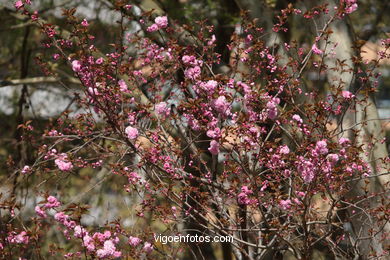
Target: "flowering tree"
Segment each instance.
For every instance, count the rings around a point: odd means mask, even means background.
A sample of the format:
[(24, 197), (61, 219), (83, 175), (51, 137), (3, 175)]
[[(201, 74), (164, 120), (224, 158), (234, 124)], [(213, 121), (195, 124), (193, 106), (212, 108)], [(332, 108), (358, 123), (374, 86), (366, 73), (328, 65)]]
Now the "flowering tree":
[[(90, 22), (75, 16), (75, 9), (65, 10), (67, 34), (45, 21), (30, 8), (30, 0), (15, 2), (15, 8), (38, 26), (45, 36), (46, 56), (38, 57), (37, 62), (47, 77), (56, 77), (48, 60), (66, 64), (81, 86), (73, 92), (79, 108), (77, 114), (69, 109), (58, 118), (53, 118), (43, 130), (30, 121), (20, 125), (23, 141), (30, 143), (35, 161), (21, 168), (10, 158), (9, 165), (15, 169), (16, 183), (37, 182), (29, 193), (42, 198), (35, 208), (35, 216), (27, 220), (20, 218), (17, 195), (2, 202), (1, 237), (0, 248), (3, 258), (14, 256), (29, 257), (106, 258), (131, 257), (137, 259), (173, 259), (189, 257), (196, 259), (277, 259), (284, 256), (299, 259), (316, 259), (320, 253), (333, 259), (388, 258), (389, 219), (388, 186), (389, 159), (387, 154), (377, 157), (384, 141), (377, 135), (372, 135), (367, 126), (373, 119), (362, 119), (351, 124), (343, 118), (371, 109), (370, 98), (374, 90), (378, 60), (364, 64), (359, 55), (335, 62), (333, 53), (337, 51), (331, 29), (334, 23), (340, 23), (358, 8), (355, 0), (310, 7), (305, 11), (290, 4), (280, 11), (277, 23), (272, 25), (272, 33), (287, 32), (287, 20), (294, 16), (321, 25), (306, 50), (295, 42), (279, 44), (279, 51), (267, 41), (268, 31), (244, 12), (240, 32), (235, 32), (226, 48), (230, 54), (228, 69), (222, 70), (222, 55), (216, 51), (218, 41), (213, 27), (204, 21), (181, 26), (165, 15), (157, 16), (152, 12), (136, 13), (132, 5), (117, 0), (113, 6), (120, 17), (118, 41), (110, 45), (109, 51), (103, 52), (90, 31)], [(133, 198), (128, 212), (135, 220), (130, 227), (125, 225), (125, 216), (120, 216), (103, 226), (88, 225), (84, 220), (94, 208), (67, 198), (68, 179), (75, 176), (86, 186), (95, 180), (112, 183), (111, 189), (117, 196)], [(229, 236), (233, 238), (230, 242), (212, 244), (210, 240), (163, 244), (155, 239), (160, 234), (167, 235), (186, 234), (193, 236)], [(328, 90), (311, 88), (305, 76), (308, 72), (342, 75), (328, 86)], [(142, 30), (126, 34), (132, 20), (138, 22)], [(356, 87), (347, 89), (344, 74), (353, 76)], [(56, 233), (58, 241), (47, 241), (51, 231)], [(389, 38), (381, 41), (386, 51), (390, 46)], [(389, 58), (387, 52), (381, 52), (379, 59)]]

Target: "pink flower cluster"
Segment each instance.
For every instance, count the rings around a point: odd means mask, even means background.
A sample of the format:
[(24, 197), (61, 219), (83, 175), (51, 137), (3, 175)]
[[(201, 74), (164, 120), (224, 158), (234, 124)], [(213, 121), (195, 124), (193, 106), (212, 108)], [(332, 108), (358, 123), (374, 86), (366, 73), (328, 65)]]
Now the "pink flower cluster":
[[(73, 232), (73, 236), (76, 238), (81, 238), (83, 242), (83, 245), (87, 250), (89, 254), (93, 254), (102, 259), (105, 258), (115, 258), (120, 257), (122, 253), (117, 250), (116, 246), (119, 242), (119, 238), (115, 235), (113, 236), (110, 231), (106, 231), (103, 233), (97, 232), (92, 235), (83, 227), (79, 225), (76, 225), (75, 221), (71, 220), (70, 216), (61, 211), (55, 214), (54, 219), (66, 227), (64, 231), (65, 236), (70, 240), (69, 232)], [(53, 208), (60, 206), (60, 202), (53, 196), (49, 196), (46, 202), (43, 207), (36, 206), (36, 212), (39, 216), (43, 217), (47, 217), (45, 210)]]
[(167, 103), (165, 102), (161, 102), (155, 105), (155, 110), (158, 115), (165, 117), (169, 116), (171, 110)]
[(291, 209), (291, 200), (289, 199), (285, 200), (280, 200), (279, 204), (280, 206), (283, 210), (287, 210)]
[[(63, 212), (58, 212), (54, 215), (54, 219), (65, 226), (67, 229), (72, 230), (76, 227), (76, 222), (70, 219), (70, 217)], [(66, 236), (68, 233), (68, 232), (64, 232)]]
[(220, 96), (215, 100), (213, 102), (213, 106), (217, 112), (224, 116), (229, 116), (231, 113), (231, 106), (229, 102), (227, 101), (225, 96)]
[(109, 258), (113, 257), (116, 258), (121, 256), (123, 254), (117, 250), (116, 246), (119, 242), (119, 238), (116, 236), (112, 236), (111, 231), (106, 231), (102, 233), (96, 232), (91, 236), (88, 231), (84, 228), (78, 225), (73, 228), (75, 238), (81, 238), (83, 242), (83, 246), (87, 249), (88, 253), (94, 254), (99, 258), (103, 259), (104, 258)]
[(35, 208), (35, 211), (37, 215), (43, 218), (46, 218), (47, 216), (45, 210), (59, 207), (61, 204), (54, 196), (50, 196), (46, 198), (47, 202), (41, 207), (37, 205)]
[(317, 142), (315, 148), (312, 152), (312, 154), (315, 158), (316, 157), (319, 155), (324, 155), (328, 153), (327, 143), (326, 140), (322, 140)]
[(210, 143), (210, 147), (207, 149), (209, 150), (211, 154), (216, 155), (219, 153), (220, 145), (218, 142), (219, 141), (213, 140)]
[(14, 5), (17, 10), (22, 9), (20, 8), (24, 7), (24, 4), (31, 5), (31, 0), (24, 0), (24, 2), (23, 4), (23, 1), (21, 0), (19, 0), (15, 2)]
[(155, 23), (148, 27), (147, 30), (149, 32), (154, 32), (160, 29), (166, 28), (168, 25), (168, 21), (167, 16), (158, 16), (160, 17), (156, 17), (154, 21)]
[(73, 60), (71, 64), (72, 66), (72, 70), (77, 73), (78, 72), (80, 72), (82, 68), (82, 65), (80, 61), (78, 60)]
[(81, 23), (82, 26), (87, 27), (89, 26), (89, 24), (87, 20), (85, 19), (83, 19), (83, 21)]
[(194, 90), (199, 94), (201, 91), (202, 89), (206, 94), (210, 95), (214, 93), (217, 88), (218, 84), (218, 82), (214, 80), (210, 80), (206, 82), (199, 82), (197, 86), (196, 84), (194, 87)]
[(56, 160), (55, 158), (55, 163), (60, 170), (63, 171), (69, 171), (73, 168), (73, 164), (69, 161), (67, 155), (64, 153), (58, 155)]
[(28, 244), (29, 242), (29, 237), (25, 231), (23, 231), (18, 234), (17, 233), (13, 231), (14, 232), (9, 233), (7, 239), (8, 243), (15, 244)]
[(140, 238), (136, 237), (130, 236), (128, 240), (128, 242), (130, 245), (135, 247), (139, 245), (142, 241)]
[(246, 205), (252, 204), (256, 202), (256, 200), (252, 199), (249, 198), (250, 195), (253, 194), (253, 191), (248, 188), (248, 186), (242, 186), (241, 188), (241, 192), (239, 193), (237, 197), (238, 201), (239, 204)]
[[(128, 238), (128, 242), (130, 246), (137, 247), (140, 243), (141, 245), (142, 240), (140, 238), (131, 236)], [(153, 245), (151, 243), (147, 242), (145, 242), (142, 249), (145, 252), (149, 254), (150, 253), (154, 250)]]
[(27, 174), (31, 172), (31, 167), (27, 165), (26, 166), (25, 165), (21, 171), (22, 174)]
[(209, 137), (215, 139), (219, 139), (221, 136), (221, 132), (220, 128), (216, 127), (216, 128), (212, 130), (208, 130), (206, 134)]
[(271, 100), (267, 102), (266, 109), (266, 111), (269, 119), (270, 118), (272, 120), (276, 119), (277, 115), (278, 115), (278, 111), (277, 106), (280, 102), (280, 99), (278, 98), (272, 98)]
[(358, 7), (357, 0), (340, 0), (345, 3), (345, 11), (348, 15), (349, 14), (357, 10)]
[(48, 209), (59, 207), (62, 204), (53, 196), (49, 196), (47, 199), (47, 203), (43, 206)]
[(354, 95), (349, 91), (343, 90), (342, 93), (342, 97), (346, 99), (351, 99), (355, 97), (355, 95)]
[(182, 60), (185, 66), (187, 66), (187, 67), (184, 73), (185, 77), (192, 80), (195, 80), (200, 77), (201, 73), (201, 67), (203, 64), (204, 63), (200, 60), (197, 60), (195, 56), (185, 55), (182, 58)]
[(198, 66), (194, 66), (196, 67), (191, 67), (186, 69), (184, 73), (186, 78), (193, 80), (195, 80), (200, 77), (201, 73), (201, 68)]
[(121, 79), (121, 80), (118, 81), (118, 85), (119, 85), (121, 91), (125, 93), (129, 92), (128, 91), (128, 87), (125, 81)]
[(126, 127), (125, 132), (127, 135), (128, 139), (133, 140), (137, 138), (139, 134), (138, 130), (136, 130), (138, 129), (131, 126), (127, 126), (129, 127)]
[(314, 54), (320, 55), (324, 53), (323, 52), (322, 50), (318, 48), (316, 43), (315, 42), (312, 46), (312, 50)]
[(300, 156), (299, 159), (297, 169), (298, 171), (301, 175), (303, 179), (306, 183), (311, 183), (315, 176), (315, 165), (310, 161), (306, 159), (302, 156)]
[(303, 124), (303, 120), (302, 119), (298, 114), (294, 114), (292, 117), (292, 119), (301, 124)]

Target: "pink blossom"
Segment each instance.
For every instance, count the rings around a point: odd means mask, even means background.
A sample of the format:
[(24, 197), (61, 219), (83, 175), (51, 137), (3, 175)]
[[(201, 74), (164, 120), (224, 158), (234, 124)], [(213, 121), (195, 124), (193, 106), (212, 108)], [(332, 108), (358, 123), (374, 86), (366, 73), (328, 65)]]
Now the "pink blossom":
[(342, 97), (346, 99), (350, 99), (356, 97), (349, 91), (343, 90), (342, 93)]
[(88, 91), (88, 93), (92, 96), (99, 95), (100, 94), (96, 87), (95, 88), (91, 87), (89, 87), (87, 91)]
[(182, 58), (183, 63), (186, 65), (196, 66), (197, 64), (197, 62), (196, 57), (191, 55), (192, 56), (188, 55), (184, 55)]
[(208, 130), (206, 134), (208, 137), (216, 139), (214, 138), (220, 138), (221, 136), (221, 132), (220, 128), (216, 128), (213, 130)]
[(138, 172), (130, 172), (128, 175), (128, 179), (129, 183), (130, 183), (134, 184), (138, 182), (141, 178), (137, 173)]
[(271, 120), (273, 120), (277, 117), (278, 113), (277, 104), (274, 100), (272, 100), (266, 103), (268, 104), (266, 105), (267, 109), (266, 109), (268, 116)]
[(58, 60), (60, 58), (60, 54), (57, 53), (53, 55), (53, 59), (56, 60)]
[(166, 102), (161, 102), (155, 105), (155, 110), (158, 115), (165, 116), (169, 116), (170, 112), (171, 109), (168, 106)]
[(55, 219), (56, 220), (61, 223), (63, 223), (70, 218), (69, 217), (68, 215), (67, 215), (63, 212), (60, 212), (56, 213), (54, 217)]
[(22, 174), (28, 174), (31, 170), (30, 166), (26, 165), (25, 165), (21, 171)]
[(154, 24), (153, 24), (147, 28), (147, 32), (154, 32), (158, 30), (159, 29), (158, 25)]
[(15, 235), (16, 233), (14, 232), (9, 235), (8, 235), (7, 239), (9, 243), (20, 244), (28, 244), (29, 242), (29, 237), (28, 237), (26, 232), (24, 231), (22, 231), (22, 232), (16, 235)]
[(128, 243), (132, 246), (136, 247), (137, 246), (141, 243), (142, 240), (140, 238), (136, 237), (130, 236), (128, 240)]
[(284, 146), (281, 146), (279, 151), (280, 151), (281, 154), (288, 154), (290, 151), (289, 147), (286, 145), (282, 145)]
[(339, 144), (342, 145), (349, 144), (350, 142), (351, 141), (347, 138), (341, 137), (339, 140)]
[[(31, 16), (31, 18), (33, 21), (37, 21), (38, 19), (38, 11), (35, 10)], [(27, 1), (26, 2), (27, 4)]]
[(40, 208), (42, 207), (36, 206), (35, 209), (36, 214), (41, 217), (44, 218), (48, 217), (47, 216), (46, 212), (45, 211)]
[(200, 77), (201, 73), (201, 68), (198, 66), (194, 66), (196, 67), (187, 68), (184, 73), (186, 78), (193, 80), (195, 80)]
[(230, 103), (228, 102), (227, 101), (225, 96), (220, 96), (215, 100), (214, 100), (213, 104), (216, 111), (224, 115), (229, 115), (230, 113)]
[(210, 143), (210, 147), (207, 149), (209, 150), (211, 154), (216, 155), (220, 152), (219, 151), (220, 146), (218, 142), (214, 140), (213, 139)]
[(14, 5), (17, 10), (18, 8), (18, 10), (22, 8), (24, 4), (23, 3), (21, 0), (17, 0), (19, 1), (16, 1)]
[(302, 124), (303, 122), (302, 118), (297, 114), (294, 114), (292, 117), (293, 120), (297, 121), (297, 122)]
[(83, 19), (83, 21), (81, 23), (82, 26), (87, 27), (89, 26), (88, 21), (85, 19)]
[(84, 235), (88, 234), (86, 230), (82, 227), (79, 225), (78, 225), (74, 227), (74, 236), (78, 238), (82, 238)]
[(121, 80), (118, 81), (119, 87), (120, 85), (120, 90), (123, 92), (128, 92), (128, 87), (125, 81), (121, 79)]
[(216, 39), (216, 36), (213, 34), (211, 38), (212, 39), (208, 41), (207, 44), (209, 46), (210, 46), (215, 43)]
[(91, 252), (95, 250), (95, 246), (94, 241), (92, 237), (88, 235), (86, 235), (83, 237), (83, 241), (84, 245), (87, 249), (87, 250)]
[(291, 208), (291, 200), (289, 199), (285, 200), (280, 200), (279, 204), (280, 206), (283, 210), (287, 210)]
[(238, 81), (237, 84), (237, 86), (242, 87), (243, 90), (245, 94), (250, 94), (251, 90), (251, 88), (246, 84), (240, 81)]
[(324, 154), (328, 153), (327, 144), (326, 140), (321, 140), (316, 143), (315, 151), (319, 154)]
[(214, 80), (210, 80), (205, 83), (203, 83), (202, 82), (201, 87), (208, 92), (212, 92), (217, 88), (218, 84), (218, 82)]
[(318, 48), (316, 44), (316, 43), (312, 45), (312, 49), (313, 53), (318, 54), (316, 55), (320, 55), (324, 52)]
[(104, 60), (101, 56), (100, 59), (99, 57), (96, 61), (96, 64), (102, 64)]
[(60, 202), (53, 196), (49, 196), (47, 199), (47, 203), (45, 205), (46, 208), (53, 208), (58, 207), (60, 206)]
[(160, 17), (156, 17), (154, 21), (155, 21), (155, 23), (160, 29), (162, 28), (166, 28), (168, 25), (168, 21), (167, 16), (158, 16)]
[(143, 247), (143, 251), (147, 253), (151, 253), (153, 250), (153, 245), (151, 243), (147, 242), (146, 241)]
[(337, 162), (339, 160), (339, 156), (336, 154), (329, 154), (327, 157), (329, 161), (333, 164)]
[(345, 11), (348, 15), (349, 14), (357, 10), (358, 7), (357, 0), (343, 0), (341, 1), (345, 1), (346, 7)]
[(127, 135), (128, 139), (132, 140), (137, 138), (139, 134), (138, 130), (136, 128), (129, 126), (127, 128), (126, 126), (125, 132)]
[(108, 240), (104, 242), (104, 244), (103, 248), (96, 251), (98, 258), (116, 257), (120, 257), (121, 256), (121, 252), (117, 251), (114, 243), (112, 240)]
[(75, 72), (77, 72), (81, 71), (81, 66), (82, 66), (80, 61), (76, 60), (75, 60), (71, 62), (72, 66), (72, 70)]
[(346, 13), (350, 14), (351, 13), (357, 10), (358, 6), (357, 3), (355, 3), (350, 6), (346, 8)]
[(111, 232), (107, 230), (103, 233), (98, 232), (94, 233), (93, 238), (96, 240), (100, 241), (102, 243), (106, 240), (110, 238), (111, 236)]
[(299, 159), (297, 168), (301, 175), (303, 179), (306, 183), (309, 183), (314, 179), (315, 175), (315, 169), (314, 164), (300, 156)]
[(239, 193), (237, 197), (238, 201), (238, 203), (244, 205), (248, 205), (252, 203), (253, 202), (250, 198), (249, 200), (249, 195), (253, 194), (253, 191), (248, 188), (248, 186), (242, 186), (241, 189), (241, 193)]
[(67, 155), (63, 153), (59, 155), (57, 159), (55, 159), (55, 163), (60, 170), (63, 171), (70, 171), (73, 167), (72, 163), (68, 161)]

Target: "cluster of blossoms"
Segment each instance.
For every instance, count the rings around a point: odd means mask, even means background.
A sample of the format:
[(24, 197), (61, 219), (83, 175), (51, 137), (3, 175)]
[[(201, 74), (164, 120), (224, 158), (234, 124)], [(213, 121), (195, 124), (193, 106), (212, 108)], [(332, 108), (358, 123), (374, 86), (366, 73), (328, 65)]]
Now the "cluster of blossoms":
[[(336, 164), (342, 159), (344, 164), (348, 159), (348, 155), (346, 149), (350, 143), (349, 139), (345, 138), (340, 138), (339, 143), (341, 147), (338, 152), (338, 154), (334, 153), (329, 153), (328, 144), (326, 140), (322, 140), (318, 141), (313, 149), (311, 149), (311, 158), (306, 158), (300, 155), (296, 163), (298, 172), (300, 173), (303, 179), (307, 183), (311, 183), (316, 176), (322, 176), (328, 179), (328, 180), (332, 180), (336, 177), (333, 170)], [(352, 174), (355, 169), (358, 172), (363, 175), (369, 174), (370, 170), (366, 163), (360, 162), (360, 165), (353, 163), (353, 170), (349, 165), (345, 166), (345, 171)]]
[(272, 120), (276, 119), (276, 118), (278, 114), (278, 110), (277, 106), (280, 102), (280, 99), (278, 98), (272, 98), (271, 100), (267, 102), (266, 106), (267, 116)]
[(18, 10), (22, 8), (22, 6), (23, 8), (25, 4), (30, 5), (31, 5), (31, 0), (22, 0), (24, 1), (20, 0), (17, 0), (14, 4), (15, 8)]
[(349, 14), (357, 10), (358, 7), (357, 0), (341, 0), (341, 2), (345, 4), (345, 11), (348, 15)]
[(312, 46), (312, 50), (314, 54), (321, 55), (323, 54), (323, 51), (317, 47), (317, 43), (314, 43)]
[(70, 171), (73, 167), (73, 165), (71, 161), (69, 161), (67, 154), (63, 153), (56, 156), (58, 157), (55, 159), (55, 163), (60, 170), (63, 171)]
[(62, 204), (53, 196), (49, 196), (47, 199), (47, 201), (42, 207), (37, 205), (35, 208), (35, 211), (37, 215), (43, 218), (46, 218), (47, 216), (45, 210), (49, 209), (53, 209), (58, 207)]
[[(23, 231), (19, 233), (13, 231), (9, 233), (7, 237), (7, 242), (13, 244), (28, 244), (30, 239), (28, 235), (27, 236), (27, 232)], [(3, 247), (1, 243), (0, 244), (0, 249), (4, 248)]]
[(171, 110), (167, 103), (165, 102), (161, 102), (155, 105), (155, 110), (158, 115), (165, 117), (169, 116), (169, 115), (171, 111)]
[(203, 64), (203, 61), (196, 59), (196, 57), (191, 55), (185, 55), (182, 57), (182, 61), (186, 68), (184, 72), (185, 77), (191, 80), (195, 80), (199, 78), (201, 74), (201, 68)]
[(168, 21), (167, 16), (158, 16), (160, 17), (156, 17), (154, 21), (155, 23), (148, 27), (147, 30), (149, 32), (154, 32), (160, 29), (166, 28), (168, 25)]
[(136, 139), (139, 135), (139, 132), (137, 128), (131, 126), (127, 126), (129, 127), (126, 127), (125, 132), (127, 134), (127, 138), (131, 140), (132, 140)]
[(258, 201), (255, 199), (250, 199), (249, 197), (252, 193), (253, 195), (253, 191), (246, 186), (242, 186), (241, 188), (241, 192), (237, 195), (238, 203), (244, 205), (248, 205), (256, 203)]
[(121, 79), (121, 80), (118, 81), (119, 86), (121, 91), (125, 93), (129, 92), (128, 86), (127, 85), (125, 81)]
[[(80, 225), (77, 225), (76, 221), (72, 220), (71, 216), (62, 211), (57, 211), (54, 216), (54, 220), (63, 225), (66, 228), (62, 231), (67, 239), (71, 239), (73, 238), (82, 240), (82, 245), (87, 251), (89, 255), (95, 256), (100, 259), (117, 258), (122, 256), (122, 252), (118, 250), (117, 246), (120, 240), (117, 233), (113, 234), (109, 231), (89, 233), (87, 229)], [(36, 214), (42, 218), (47, 218), (48, 216), (46, 211), (50, 209), (56, 209), (62, 205), (54, 196), (48, 196), (43, 206), (36, 206), (35, 210)], [(7, 239), (9, 243), (23, 244), (27, 244), (29, 240), (28, 234), (24, 231), (19, 234), (15, 232), (10, 233)], [(137, 237), (130, 236), (128, 240), (129, 245), (136, 247), (142, 243), (142, 240)], [(151, 253), (153, 250), (153, 245), (146, 241), (141, 249), (144, 253)], [(80, 254), (80, 252), (70, 253), (65, 255), (65, 258), (69, 258)], [(132, 178), (138, 179), (140, 177), (132, 175)]]

